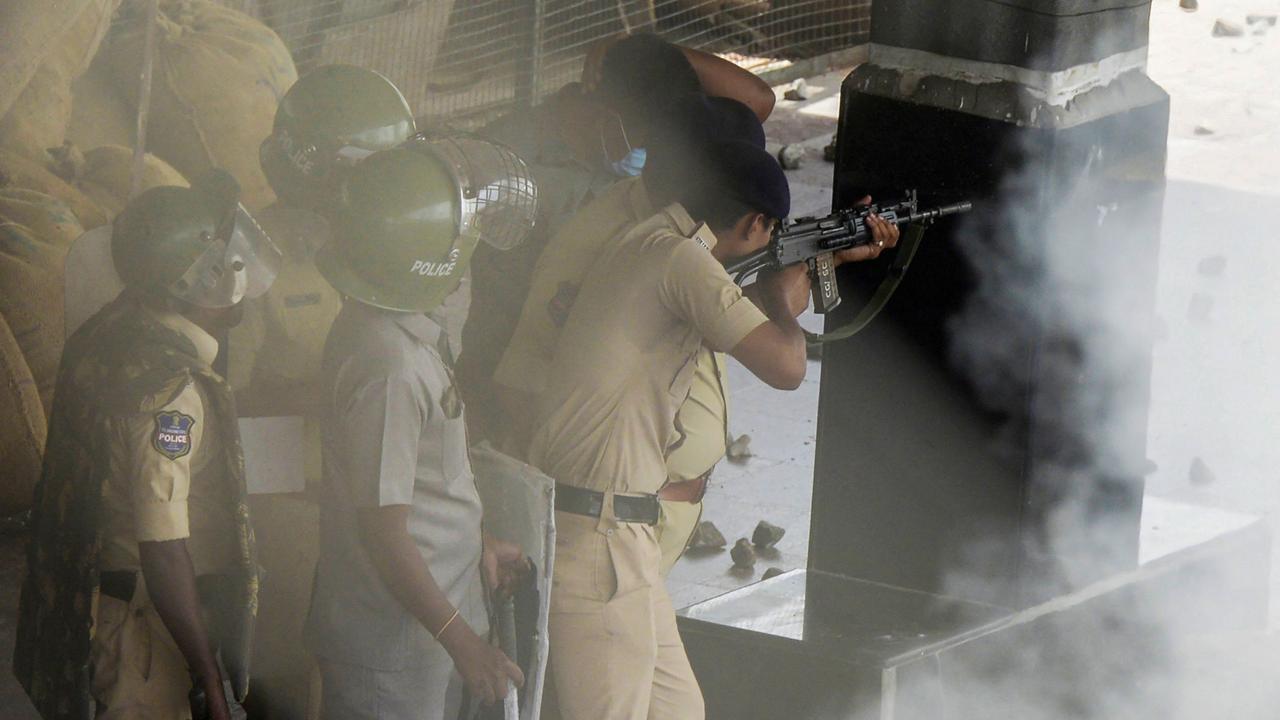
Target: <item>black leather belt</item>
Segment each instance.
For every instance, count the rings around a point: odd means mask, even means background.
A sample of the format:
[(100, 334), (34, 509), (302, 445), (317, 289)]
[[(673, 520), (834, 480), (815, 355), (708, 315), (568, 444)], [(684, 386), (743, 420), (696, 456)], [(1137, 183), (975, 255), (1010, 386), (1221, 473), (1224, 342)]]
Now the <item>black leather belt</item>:
[(136, 589), (137, 581), (137, 573), (133, 571), (122, 570), (120, 571), (104, 571), (100, 573), (99, 585), (101, 594), (127, 603), (131, 602)]
[[(101, 571), (99, 579), (99, 590), (101, 594), (127, 603), (131, 602), (136, 591), (138, 575), (137, 571), (127, 570), (116, 570), (114, 571)], [(224, 576), (219, 574), (204, 574), (196, 577), (197, 592), (202, 602), (211, 602), (225, 585), (226, 580)]]
[[(596, 518), (601, 516), (604, 506), (604, 493), (558, 483), (556, 483), (555, 510)], [(656, 495), (630, 496), (614, 495), (613, 502), (614, 517), (621, 522), (657, 525), (660, 513), (660, 506)]]

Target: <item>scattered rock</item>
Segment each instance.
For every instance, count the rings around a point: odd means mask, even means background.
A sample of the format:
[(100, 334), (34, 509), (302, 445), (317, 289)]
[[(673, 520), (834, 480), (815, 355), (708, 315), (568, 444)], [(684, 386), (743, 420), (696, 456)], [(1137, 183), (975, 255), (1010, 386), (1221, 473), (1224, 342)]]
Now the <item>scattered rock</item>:
[(753, 569), (756, 562), (756, 554), (749, 541), (745, 538), (741, 538), (735, 544), (730, 552), (733, 563), (733, 567), (737, 569)]
[(1226, 268), (1227, 260), (1225, 256), (1221, 255), (1215, 255), (1204, 258), (1197, 264), (1197, 270), (1200, 275), (1208, 277), (1216, 277), (1222, 275)]
[(757, 525), (752, 535), (751, 542), (758, 549), (768, 549), (773, 547), (782, 539), (786, 532), (784, 528), (774, 525), (762, 519)]
[(736, 461), (743, 461), (753, 456), (750, 448), (751, 438), (748, 434), (743, 434), (729, 444), (726, 453), (728, 459)]
[(795, 81), (794, 85), (784, 93), (784, 99), (794, 101), (803, 101), (808, 100), (810, 96), (808, 87), (805, 80), (802, 78)]
[(711, 521), (702, 521), (697, 526), (690, 540), (689, 549), (714, 550), (723, 549), (727, 544), (727, 539)]
[(1192, 296), (1189, 304), (1188, 313), (1188, 318), (1194, 322), (1207, 323), (1211, 321), (1211, 317), (1214, 301), (1212, 297), (1201, 293), (1197, 293)]
[(1198, 0), (1180, 0), (1179, 7), (1186, 12), (1194, 12), (1199, 9)]
[(1200, 457), (1196, 457), (1192, 460), (1189, 472), (1189, 480), (1191, 485), (1196, 486), (1207, 486), (1213, 484), (1216, 480), (1216, 475), (1212, 472), (1204, 461)]
[(831, 141), (823, 149), (823, 157), (824, 161), (834, 163), (837, 158), (837, 150), (836, 139), (834, 136)]
[(784, 573), (783, 569), (776, 567), (770, 567), (762, 574), (762, 580), (768, 580)]
[(784, 170), (794, 170), (801, 167), (804, 155), (804, 147), (794, 144), (790, 144), (782, 147), (778, 153), (777, 158), (780, 164)]
[(1215, 134), (1215, 130), (1206, 124), (1198, 124), (1193, 130), (1193, 134), (1200, 136), (1209, 136)]
[(1276, 27), (1280, 17), (1275, 13), (1255, 13), (1246, 15), (1246, 24), (1251, 25), (1257, 24), (1272, 27)]
[(1239, 23), (1220, 18), (1216, 21), (1212, 31), (1212, 36), (1217, 37), (1238, 37), (1244, 35), (1244, 29)]

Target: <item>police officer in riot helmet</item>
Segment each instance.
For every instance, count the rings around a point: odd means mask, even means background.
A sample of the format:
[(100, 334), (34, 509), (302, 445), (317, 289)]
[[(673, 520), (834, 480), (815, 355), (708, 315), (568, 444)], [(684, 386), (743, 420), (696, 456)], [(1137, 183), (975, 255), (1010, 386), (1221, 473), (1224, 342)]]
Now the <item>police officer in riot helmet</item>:
[(517, 665), (486, 639), (489, 628), (485, 592), (503, 592), (528, 569), (521, 549), (482, 533), (480, 501), (471, 471), (463, 403), (453, 378), (453, 350), (442, 318), (444, 300), (456, 290), (481, 239), (504, 247), (520, 240), (533, 222), (533, 188), (526, 176), (494, 176), (486, 171), (524, 166), (510, 152), (479, 140), (417, 140), (405, 147), (376, 153), (356, 166), (345, 181), (334, 215), (334, 237), (316, 258), (320, 271), (345, 300), (326, 342), (323, 359), (324, 443), (320, 556), (307, 628), (308, 643), (318, 657), (323, 679), (323, 718), (456, 718), (458, 707), (445, 708), (455, 667), (472, 699), (491, 704), (506, 695), (508, 681), (524, 682)]
[(404, 96), (388, 79), (370, 70), (348, 65), (325, 65), (308, 72), (289, 89), (278, 105), (273, 131), (260, 147), (260, 163), (279, 201), (257, 215), (260, 222), (284, 253), (284, 264), (275, 287), (262, 298), (247, 305), (245, 320), (230, 339), (228, 375), (238, 394), (242, 413), (250, 415), (306, 414), (301, 404), (315, 394), (305, 390), (317, 377), (324, 338), (341, 305), (338, 295), (317, 273), (313, 258), (330, 234), (325, 216), (332, 207), (342, 178), (361, 159), (377, 151), (398, 146), (416, 133), (414, 117)]
[(14, 670), (44, 717), (181, 719), (190, 717), (192, 697), (203, 703), (210, 718), (229, 718), (224, 680), (239, 700), (245, 696), (258, 581), (253, 535), (248, 523), (240, 442), (230, 389), (212, 366), (223, 331), (238, 320), (243, 302), (268, 290), (280, 265), (279, 252), (237, 200), (240, 188), (226, 172), (212, 171), (185, 188), (167, 186), (150, 189), (132, 200), (112, 225), (112, 258), (126, 289), (70, 336), (62, 358), (45, 463), (34, 506), (27, 574), (22, 588)]

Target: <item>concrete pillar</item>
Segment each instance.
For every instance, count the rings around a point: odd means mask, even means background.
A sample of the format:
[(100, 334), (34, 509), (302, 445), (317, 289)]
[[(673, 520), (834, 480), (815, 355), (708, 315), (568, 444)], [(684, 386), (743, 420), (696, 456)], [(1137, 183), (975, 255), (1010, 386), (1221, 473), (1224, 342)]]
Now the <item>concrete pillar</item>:
[[(886, 313), (862, 335), (824, 348), (809, 568), (1010, 607), (1023, 607), (1135, 565), (1145, 462), (1145, 404), (1150, 367), (1149, 338), (1141, 334), (1153, 311), (1169, 97), (1144, 74), (1150, 6), (1128, 0), (876, 0), (872, 12), (870, 59), (844, 81), (835, 178), (835, 205), (849, 204), (866, 193), (889, 201), (904, 189), (919, 188), (923, 200), (970, 196), (980, 205), (973, 216), (935, 227)], [(884, 265), (842, 268), (840, 280), (846, 303), (827, 320), (829, 330), (849, 319), (884, 274)], [(1116, 305), (1127, 308), (1124, 318), (1106, 316)]]

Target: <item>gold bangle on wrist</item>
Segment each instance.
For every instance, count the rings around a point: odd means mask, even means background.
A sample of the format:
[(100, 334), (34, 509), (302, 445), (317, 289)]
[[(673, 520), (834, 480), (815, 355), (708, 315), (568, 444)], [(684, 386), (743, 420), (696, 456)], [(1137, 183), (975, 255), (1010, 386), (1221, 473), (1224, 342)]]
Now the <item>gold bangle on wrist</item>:
[(445, 631), (459, 615), (459, 610), (455, 609), (454, 613), (451, 616), (441, 627), (438, 631), (433, 634), (433, 639), (439, 640), (440, 637)]

